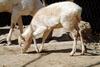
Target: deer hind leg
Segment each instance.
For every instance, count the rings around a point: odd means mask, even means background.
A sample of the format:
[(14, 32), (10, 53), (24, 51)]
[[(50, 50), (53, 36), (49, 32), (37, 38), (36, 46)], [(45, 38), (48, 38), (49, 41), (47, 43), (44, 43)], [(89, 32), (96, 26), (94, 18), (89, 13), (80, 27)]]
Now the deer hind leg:
[[(69, 32), (71, 33), (74, 40), (73, 43), (72, 51), (70, 53), (71, 56), (74, 55), (74, 54), (76, 51), (77, 38), (76, 36), (77, 32), (76, 29), (74, 29), (73, 30), (74, 24), (72, 28), (72, 25), (69, 23), (72, 23), (74, 21), (69, 15), (67, 16), (68, 15), (63, 15), (61, 18), (61, 23), (63, 27), (66, 32)], [(71, 20), (72, 20), (72, 21), (71, 22)], [(70, 31), (71, 31), (72, 32), (70, 32)]]
[(82, 50), (81, 55), (84, 55), (85, 51), (86, 51), (85, 48), (82, 35), (81, 31), (79, 31), (80, 38), (82, 46)]
[(72, 31), (70, 32), (72, 36), (74, 41), (73, 42), (72, 52), (71, 50), (70, 54), (72, 57), (74, 55), (76, 51), (77, 39), (77, 30), (74, 29), (73, 31), (71, 30), (69, 29), (71, 29), (70, 26), (68, 28), (66, 23), (61, 24), (63, 25), (63, 27), (65, 30), (67, 32)]
[(71, 50), (70, 54), (72, 57), (74, 55), (76, 51), (77, 39), (77, 31), (75, 30), (72, 32), (71, 33), (74, 41), (73, 43), (72, 52)]
[(43, 35), (42, 43), (40, 47), (39, 52), (41, 52), (44, 46), (45, 41), (47, 38), (49, 34), (52, 30), (53, 29), (48, 29), (50, 30), (46, 30)]

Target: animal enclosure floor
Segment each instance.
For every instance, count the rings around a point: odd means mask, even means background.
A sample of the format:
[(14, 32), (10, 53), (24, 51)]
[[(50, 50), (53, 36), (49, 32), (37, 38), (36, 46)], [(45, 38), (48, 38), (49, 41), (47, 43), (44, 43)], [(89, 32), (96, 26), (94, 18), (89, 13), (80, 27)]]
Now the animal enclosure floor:
[[(61, 42), (57, 43), (59, 42), (51, 43), (46, 43), (44, 49), (41, 53), (36, 53), (34, 49), (34, 46), (31, 46), (26, 54), (21, 54), (20, 51), (20, 47), (18, 45), (8, 46), (0, 46), (0, 67), (100, 67), (100, 55), (98, 54), (94, 54), (93, 52), (89, 51), (87, 52), (90, 52), (84, 55), (85, 56), (80, 55), (81, 50), (79, 49), (77, 49), (77, 51), (75, 55), (73, 56), (69, 56), (69, 52), (71, 51), (72, 41), (68, 41), (70, 42)], [(76, 47), (79, 48), (80, 48), (80, 46)]]
[[(36, 53), (34, 49), (34, 45), (32, 43), (32, 45), (29, 49), (26, 54), (21, 54), (19, 45), (18, 44), (16, 38), (18, 37), (18, 33), (15, 33), (19, 31), (15, 29), (15, 32), (12, 34), (14, 34), (12, 38), (12, 45), (8, 46), (6, 46), (2, 45), (7, 43), (5, 42), (0, 43), (0, 67), (100, 67), (100, 55), (99, 53), (95, 53), (94, 50), (90, 49), (89, 49), (87, 54), (86, 52), (86, 54), (82, 56), (81, 54), (80, 56), (81, 49), (80, 42), (78, 42), (77, 49), (77, 51), (74, 56), (69, 56), (70, 50), (71, 52), (72, 44), (74, 42), (70, 41), (60, 41), (52, 40), (47, 43), (45, 43), (44, 50), (40, 53)], [(0, 40), (6, 37), (9, 29), (8, 28), (6, 29), (0, 29)], [(39, 46), (41, 43), (38, 44), (38, 45)], [(58, 33), (57, 33), (55, 34), (60, 34)]]

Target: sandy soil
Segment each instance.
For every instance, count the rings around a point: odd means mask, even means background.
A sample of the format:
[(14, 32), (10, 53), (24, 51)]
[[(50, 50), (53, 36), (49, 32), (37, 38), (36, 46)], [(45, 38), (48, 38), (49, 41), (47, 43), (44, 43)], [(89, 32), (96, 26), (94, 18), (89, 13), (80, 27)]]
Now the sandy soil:
[[(59, 35), (55, 38), (47, 43), (45, 43), (44, 50), (40, 53), (36, 53), (34, 49), (34, 45), (32, 43), (32, 45), (29, 49), (26, 54), (21, 54), (20, 52), (20, 48), (17, 42), (17, 38), (19, 33), (16, 32), (20, 32), (16, 29), (14, 30), (17, 31), (13, 33), (12, 40), (12, 45), (8, 46), (4, 46), (5, 43), (6, 45), (6, 41), (4, 41), (1, 43), (0, 44), (0, 67), (100, 67), (100, 52), (95, 52), (95, 50), (92, 50), (94, 49), (90, 47), (88, 51), (89, 52), (84, 55), (85, 56), (80, 55), (81, 49), (80, 42), (78, 42), (77, 49), (77, 51), (74, 56), (69, 56), (69, 54), (71, 50), (72, 45), (72, 41), (66, 41), (66, 37), (64, 40), (64, 37)], [(9, 30), (9, 28), (0, 28), (0, 40), (4, 39), (4, 37), (5, 39)], [(58, 33), (53, 34), (56, 35), (60, 33)], [(61, 33), (61, 31), (56, 31), (59, 32)], [(37, 44), (40, 45), (40, 44), (41, 43)]]

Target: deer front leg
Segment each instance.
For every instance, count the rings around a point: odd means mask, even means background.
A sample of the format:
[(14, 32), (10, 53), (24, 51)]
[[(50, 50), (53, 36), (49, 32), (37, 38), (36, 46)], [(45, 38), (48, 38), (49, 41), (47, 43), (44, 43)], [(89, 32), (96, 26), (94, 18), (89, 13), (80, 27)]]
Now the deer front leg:
[(20, 15), (18, 23), (20, 32), (20, 34), (23, 33), (23, 24), (21, 16)]
[(48, 29), (50, 30), (46, 30), (43, 35), (42, 43), (40, 47), (39, 52), (41, 52), (43, 48), (45, 41), (47, 38), (49, 34), (52, 30), (53, 29)]
[(11, 27), (7, 37), (7, 45), (10, 45), (11, 43), (11, 39), (12, 33), (14, 30), (14, 29), (19, 17), (19, 14), (14, 12), (13, 11), (11, 18)]
[(9, 46), (11, 43), (11, 39), (12, 33), (14, 29), (12, 28), (10, 28), (10, 30), (7, 36), (7, 45)]
[(33, 35), (33, 40), (36, 52), (39, 53), (39, 51), (36, 41), (36, 39)]
[(34, 40), (33, 38), (35, 47), (36, 52), (40, 52), (39, 51), (36, 41), (36, 38), (34, 38), (40, 34), (44, 33), (47, 28), (43, 26), (39, 26), (34, 32), (33, 34)]

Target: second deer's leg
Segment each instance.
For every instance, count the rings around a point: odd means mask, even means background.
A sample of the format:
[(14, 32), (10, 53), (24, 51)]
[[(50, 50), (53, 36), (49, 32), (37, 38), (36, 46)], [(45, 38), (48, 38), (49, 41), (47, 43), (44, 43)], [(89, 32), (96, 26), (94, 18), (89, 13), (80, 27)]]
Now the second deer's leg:
[(17, 13), (13, 12), (11, 18), (11, 27), (7, 37), (7, 44), (10, 45), (11, 43), (11, 39), (12, 33), (18, 20), (20, 15), (18, 14), (20, 13)]
[(20, 15), (18, 23), (19, 27), (20, 33), (23, 33), (23, 24), (21, 16)]

